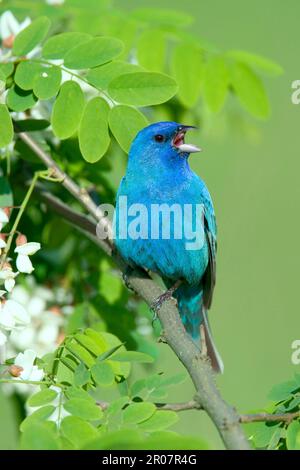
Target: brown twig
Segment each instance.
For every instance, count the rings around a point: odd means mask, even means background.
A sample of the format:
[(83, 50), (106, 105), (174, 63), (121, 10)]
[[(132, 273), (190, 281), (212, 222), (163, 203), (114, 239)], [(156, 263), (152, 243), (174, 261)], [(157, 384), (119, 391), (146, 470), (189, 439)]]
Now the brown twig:
[(298, 410), (297, 412), (281, 414), (258, 413), (256, 414), (246, 414), (240, 415), (240, 422), (243, 423), (264, 422), (284, 422), (289, 423), (295, 419), (300, 418), (300, 413)]

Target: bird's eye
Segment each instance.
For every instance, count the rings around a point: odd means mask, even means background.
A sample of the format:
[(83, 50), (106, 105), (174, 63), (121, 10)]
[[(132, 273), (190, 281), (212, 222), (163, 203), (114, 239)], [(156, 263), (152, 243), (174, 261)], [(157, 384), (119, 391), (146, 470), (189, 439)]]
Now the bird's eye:
[(163, 135), (158, 134), (157, 136), (156, 134), (154, 138), (156, 142), (161, 143), (165, 141), (163, 140), (165, 140)]

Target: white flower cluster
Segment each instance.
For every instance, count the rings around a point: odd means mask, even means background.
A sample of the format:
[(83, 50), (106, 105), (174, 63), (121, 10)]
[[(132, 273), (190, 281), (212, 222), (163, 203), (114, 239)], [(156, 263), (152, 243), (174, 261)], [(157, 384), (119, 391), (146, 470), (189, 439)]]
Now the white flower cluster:
[[(10, 263), (1, 261), (2, 263), (2, 267), (0, 271), (0, 281), (4, 286), (4, 290), (0, 291), (1, 302), (0, 307), (0, 346), (3, 346), (7, 341), (8, 335), (13, 331), (25, 328), (30, 322), (30, 317), (23, 306), (14, 300), (6, 298), (7, 294), (12, 292), (15, 285), (15, 279), (19, 273), (25, 273), (30, 274), (34, 269), (29, 257), (37, 252), (40, 248), (40, 243), (27, 243), (27, 238), (23, 235), (18, 235), (16, 242), (17, 245), (14, 251), (17, 255), (16, 261), (17, 271), (14, 272)], [(0, 208), (0, 231), (8, 223), (10, 210)], [(0, 252), (5, 254), (6, 246), (5, 235), (1, 235), (0, 240)]]
[[(9, 257), (3, 264), (0, 274), (0, 348), (6, 351), (5, 357), (16, 356), (15, 363), (10, 372), (12, 376), (19, 380), (40, 381), (43, 377), (43, 371), (33, 364), (37, 357), (53, 351), (62, 339), (65, 314), (73, 310), (69, 305), (72, 301), (72, 297), (62, 288), (53, 289), (37, 286), (32, 276), (26, 276), (21, 285), (14, 286), (16, 278), (20, 273), (31, 274), (34, 268), (30, 258), (41, 248), (39, 243), (28, 242), (25, 236), (21, 234), (16, 238), (16, 246), (14, 250), (16, 270), (12, 270), (12, 261)], [(9, 256), (6, 252), (8, 235), (1, 232), (2, 228), (8, 223), (10, 210), (6, 208), (0, 208), (0, 255)]]

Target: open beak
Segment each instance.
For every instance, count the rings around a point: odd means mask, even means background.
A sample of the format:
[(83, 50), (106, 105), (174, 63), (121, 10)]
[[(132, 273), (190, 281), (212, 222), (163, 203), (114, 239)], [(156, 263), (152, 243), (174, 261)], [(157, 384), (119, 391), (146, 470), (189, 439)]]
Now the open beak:
[(185, 135), (187, 131), (191, 129), (195, 129), (195, 127), (193, 126), (181, 126), (177, 133), (175, 135), (173, 139), (173, 146), (177, 149), (182, 153), (194, 153), (199, 152), (202, 150), (201, 149), (194, 145), (190, 144), (186, 144), (184, 138), (185, 140)]

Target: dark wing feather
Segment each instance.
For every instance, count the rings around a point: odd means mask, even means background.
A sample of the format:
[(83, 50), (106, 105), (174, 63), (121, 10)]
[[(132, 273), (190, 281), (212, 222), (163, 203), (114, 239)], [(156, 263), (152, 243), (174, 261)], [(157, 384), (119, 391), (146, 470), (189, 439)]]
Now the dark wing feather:
[(205, 227), (204, 227), (208, 248), (208, 252), (209, 258), (207, 267), (203, 277), (203, 304), (205, 309), (209, 309), (212, 303), (213, 293), (216, 281), (216, 252), (217, 248), (216, 241), (214, 234), (211, 232), (207, 218), (204, 215), (204, 221)]

